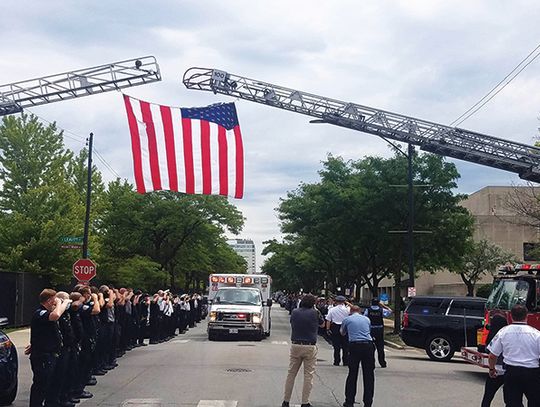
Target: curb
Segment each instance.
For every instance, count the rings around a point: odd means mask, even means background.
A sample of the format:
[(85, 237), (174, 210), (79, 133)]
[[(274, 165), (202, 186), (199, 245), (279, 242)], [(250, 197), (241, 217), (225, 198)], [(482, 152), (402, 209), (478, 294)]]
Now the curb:
[(396, 343), (386, 340), (384, 342), (386, 346), (387, 346), (394, 349), (403, 350), (405, 349), (405, 347)]

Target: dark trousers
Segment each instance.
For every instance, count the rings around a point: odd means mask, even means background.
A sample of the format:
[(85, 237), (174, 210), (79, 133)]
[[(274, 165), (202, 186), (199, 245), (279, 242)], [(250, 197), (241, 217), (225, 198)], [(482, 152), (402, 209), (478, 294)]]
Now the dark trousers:
[(540, 406), (540, 368), (530, 368), (518, 367), (506, 365), (506, 371), (504, 377), (504, 389), (503, 387), (504, 400), (507, 407), (521, 407), (522, 405), (523, 394), (527, 397), (529, 407), (535, 407)]
[(372, 328), (371, 331), (371, 336), (373, 337), (377, 351), (377, 356), (379, 364), (383, 367), (386, 366), (384, 346), (384, 328), (382, 327), (380, 328)]
[(362, 366), (363, 390), (363, 402), (365, 407), (371, 407), (373, 402), (375, 376), (374, 378), (375, 361), (374, 356), (375, 346), (372, 342), (358, 343), (349, 343), (349, 361), (348, 365), (349, 371), (346, 381), (345, 392), (346, 403), (352, 406), (354, 403), (357, 391), (357, 382), (360, 362)]
[(348, 364), (348, 340), (346, 336), (340, 334), (340, 330), (341, 326), (337, 324), (331, 323), (332, 339), (332, 344), (334, 351), (334, 364), (339, 365), (342, 358), (344, 366)]
[(492, 378), (488, 375), (485, 383), (484, 392), (483, 398), (481, 403), (481, 407), (490, 407), (492, 401), (495, 395), (499, 388), (503, 386), (504, 382), (504, 375), (498, 376), (496, 378)]
[(78, 393), (82, 392), (91, 376), (92, 368), (97, 368), (95, 359), (97, 354), (96, 349), (96, 338), (84, 338), (81, 346), (81, 350), (78, 358), (79, 362), (78, 369), (78, 376), (77, 385), (73, 392)]
[(33, 381), (30, 393), (30, 401), (29, 406), (32, 407), (43, 406), (44, 401), (51, 405), (54, 403), (54, 393), (51, 385), (58, 358), (58, 355), (50, 353), (36, 354), (32, 353), (30, 358), (33, 375)]

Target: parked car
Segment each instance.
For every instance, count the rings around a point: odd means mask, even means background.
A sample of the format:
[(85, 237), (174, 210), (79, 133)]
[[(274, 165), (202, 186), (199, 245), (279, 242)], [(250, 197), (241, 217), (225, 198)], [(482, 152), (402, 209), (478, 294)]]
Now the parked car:
[(482, 328), (486, 299), (473, 297), (416, 296), (412, 298), (403, 315), (401, 337), (405, 344), (425, 350), (430, 359), (437, 361), (449, 361), (462, 346), (476, 346), (477, 336), (477, 329)]
[(8, 324), (7, 318), (0, 317), (0, 401), (0, 406), (6, 406), (11, 404), (14, 400), (16, 396), (18, 384), (18, 360), (16, 348), (9, 338), (1, 329)]

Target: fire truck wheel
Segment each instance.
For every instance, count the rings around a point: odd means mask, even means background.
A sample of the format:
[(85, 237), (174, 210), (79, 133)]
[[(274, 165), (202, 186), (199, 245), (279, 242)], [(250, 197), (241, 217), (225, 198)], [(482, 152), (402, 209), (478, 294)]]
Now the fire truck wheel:
[(425, 350), (430, 359), (437, 361), (449, 361), (453, 356), (455, 352), (454, 347), (450, 339), (447, 335), (441, 334), (435, 334), (430, 337), (427, 341)]

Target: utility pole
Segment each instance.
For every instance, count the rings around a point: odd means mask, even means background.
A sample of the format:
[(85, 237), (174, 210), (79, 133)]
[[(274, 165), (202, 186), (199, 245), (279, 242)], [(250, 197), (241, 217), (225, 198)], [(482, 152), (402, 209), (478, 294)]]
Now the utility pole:
[(410, 142), (408, 145), (408, 152), (407, 156), (408, 162), (408, 227), (407, 231), (408, 249), (408, 261), (409, 283), (409, 287), (414, 287), (414, 238), (413, 234), (414, 218), (414, 205), (413, 182), (413, 171), (412, 164), (414, 153), (414, 147)]
[(92, 177), (92, 161), (93, 139), (93, 133), (90, 133), (88, 140), (88, 158), (87, 181), (86, 209), (85, 217), (84, 230), (82, 252), (82, 258), (84, 259), (88, 258), (88, 245), (89, 225), (90, 217), (91, 199)]

